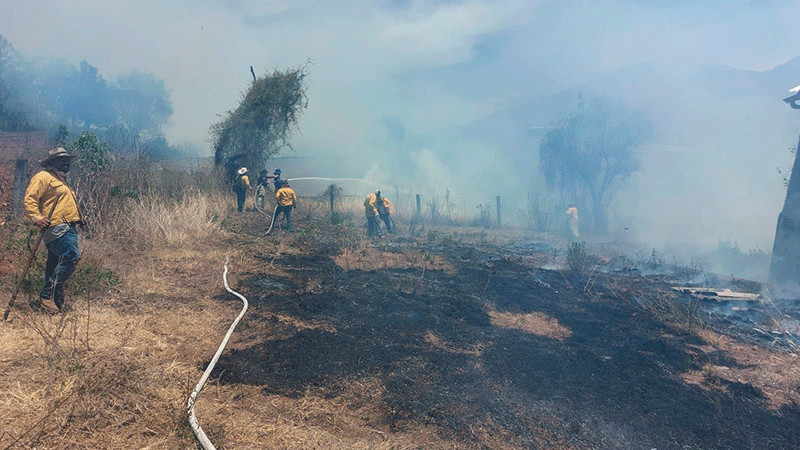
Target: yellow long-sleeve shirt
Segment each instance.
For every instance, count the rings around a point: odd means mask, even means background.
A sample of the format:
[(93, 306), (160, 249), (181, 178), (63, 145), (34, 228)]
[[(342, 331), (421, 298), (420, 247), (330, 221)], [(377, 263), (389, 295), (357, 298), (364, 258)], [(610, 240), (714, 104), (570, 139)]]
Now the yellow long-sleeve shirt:
[(276, 192), (276, 200), (279, 205), (284, 206), (295, 205), (297, 201), (296, 193), (291, 188), (287, 187), (283, 187)]
[(252, 190), (252, 188), (249, 181), (249, 177), (246, 175), (242, 175), (241, 178), (241, 186), (242, 190)]
[(391, 204), (387, 198), (385, 197), (381, 197), (384, 206), (387, 214), (391, 215), (392, 214), (391, 209)]
[(80, 221), (81, 217), (74, 192), (62, 181), (49, 171), (43, 170), (34, 175), (31, 179), (26, 190), (24, 200), (24, 206), (27, 217), (34, 222), (46, 218), (56, 199), (60, 194), (60, 198), (51, 218), (51, 225)]
[[(364, 203), (365, 209), (365, 214), (368, 218), (378, 214), (377, 201), (377, 197), (375, 193), (372, 193), (367, 196)], [(381, 197), (382, 201), (387, 213), (391, 215), (391, 205), (386, 197)]]
[(372, 217), (378, 214), (376, 204), (376, 196), (373, 192), (366, 197), (364, 204), (365, 208), (365, 216), (368, 218)]

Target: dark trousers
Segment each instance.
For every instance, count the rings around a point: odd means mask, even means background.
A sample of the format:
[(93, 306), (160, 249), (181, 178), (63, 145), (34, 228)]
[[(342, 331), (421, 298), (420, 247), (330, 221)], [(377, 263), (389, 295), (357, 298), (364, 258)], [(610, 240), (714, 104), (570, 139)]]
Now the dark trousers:
[(61, 308), (64, 302), (64, 285), (67, 279), (71, 276), (81, 256), (78, 244), (78, 238), (77, 233), (74, 227), (70, 227), (66, 234), (55, 240), (47, 244), (48, 254), (45, 270), (45, 284), (43, 289), (39, 294), (41, 298), (53, 299), (56, 305)]
[(236, 191), (237, 199), (237, 206), (238, 212), (242, 212), (246, 197), (246, 193), (245, 189), (240, 191)]
[(388, 233), (392, 233), (391, 216), (390, 214), (380, 214), (380, 219), (384, 222), (386, 229)]
[(276, 221), (282, 211), (287, 222), (286, 229), (290, 231), (292, 230), (291, 214), (292, 208), (293, 210), (293, 205), (283, 206), (278, 204), (278, 208), (276, 211)]
[(368, 237), (374, 237), (376, 234), (379, 235), (381, 234), (380, 229), (380, 225), (378, 221), (378, 216), (367, 217), (367, 229)]

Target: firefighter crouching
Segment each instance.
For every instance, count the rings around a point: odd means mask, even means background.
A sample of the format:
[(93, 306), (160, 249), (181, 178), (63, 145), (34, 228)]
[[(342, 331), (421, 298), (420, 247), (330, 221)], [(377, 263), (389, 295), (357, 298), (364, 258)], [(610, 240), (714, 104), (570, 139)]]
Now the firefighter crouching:
[[(48, 250), (48, 255), (45, 268), (44, 286), (39, 295), (45, 308), (52, 311), (56, 307), (60, 312), (65, 306), (64, 286), (67, 280), (72, 274), (81, 256), (78, 244), (77, 225), (85, 226), (85, 221), (79, 209), (74, 191), (67, 185), (66, 176), (70, 169), (72, 157), (64, 148), (59, 147), (49, 151), (49, 155), (41, 164), (45, 169), (34, 175), (30, 181), (25, 192), (24, 203), (26, 215), (43, 233), (42, 239)], [(57, 198), (58, 200), (50, 220), (47, 215), (52, 208)]]

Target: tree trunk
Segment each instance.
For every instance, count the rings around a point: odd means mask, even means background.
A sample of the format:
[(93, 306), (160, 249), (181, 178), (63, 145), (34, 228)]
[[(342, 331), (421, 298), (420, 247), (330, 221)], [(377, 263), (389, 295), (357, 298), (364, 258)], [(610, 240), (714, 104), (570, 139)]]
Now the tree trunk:
[(604, 195), (604, 192), (597, 192), (591, 188), (590, 193), (592, 200), (592, 210), (593, 224), (595, 233), (602, 234), (607, 231), (607, 226), (605, 212), (602, 203), (603, 203), (602, 199)]
[(800, 153), (796, 152), (783, 209), (778, 218), (769, 274), (769, 283), (774, 287), (784, 286), (790, 283), (800, 284)]

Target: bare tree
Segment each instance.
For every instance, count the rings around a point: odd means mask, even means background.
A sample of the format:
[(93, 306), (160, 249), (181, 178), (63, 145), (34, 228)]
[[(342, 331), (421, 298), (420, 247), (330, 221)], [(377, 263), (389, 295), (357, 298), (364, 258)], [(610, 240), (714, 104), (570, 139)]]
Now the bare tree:
[(642, 112), (628, 110), (622, 105), (603, 97), (596, 97), (587, 105), (581, 107), (558, 125), (550, 130), (543, 139), (539, 148), (540, 165), (548, 186), (557, 188), (577, 201), (585, 197), (591, 199), (593, 223), (596, 231), (605, 232), (607, 225), (607, 208), (614, 189), (639, 168), (638, 148), (651, 136), (652, 125)]

